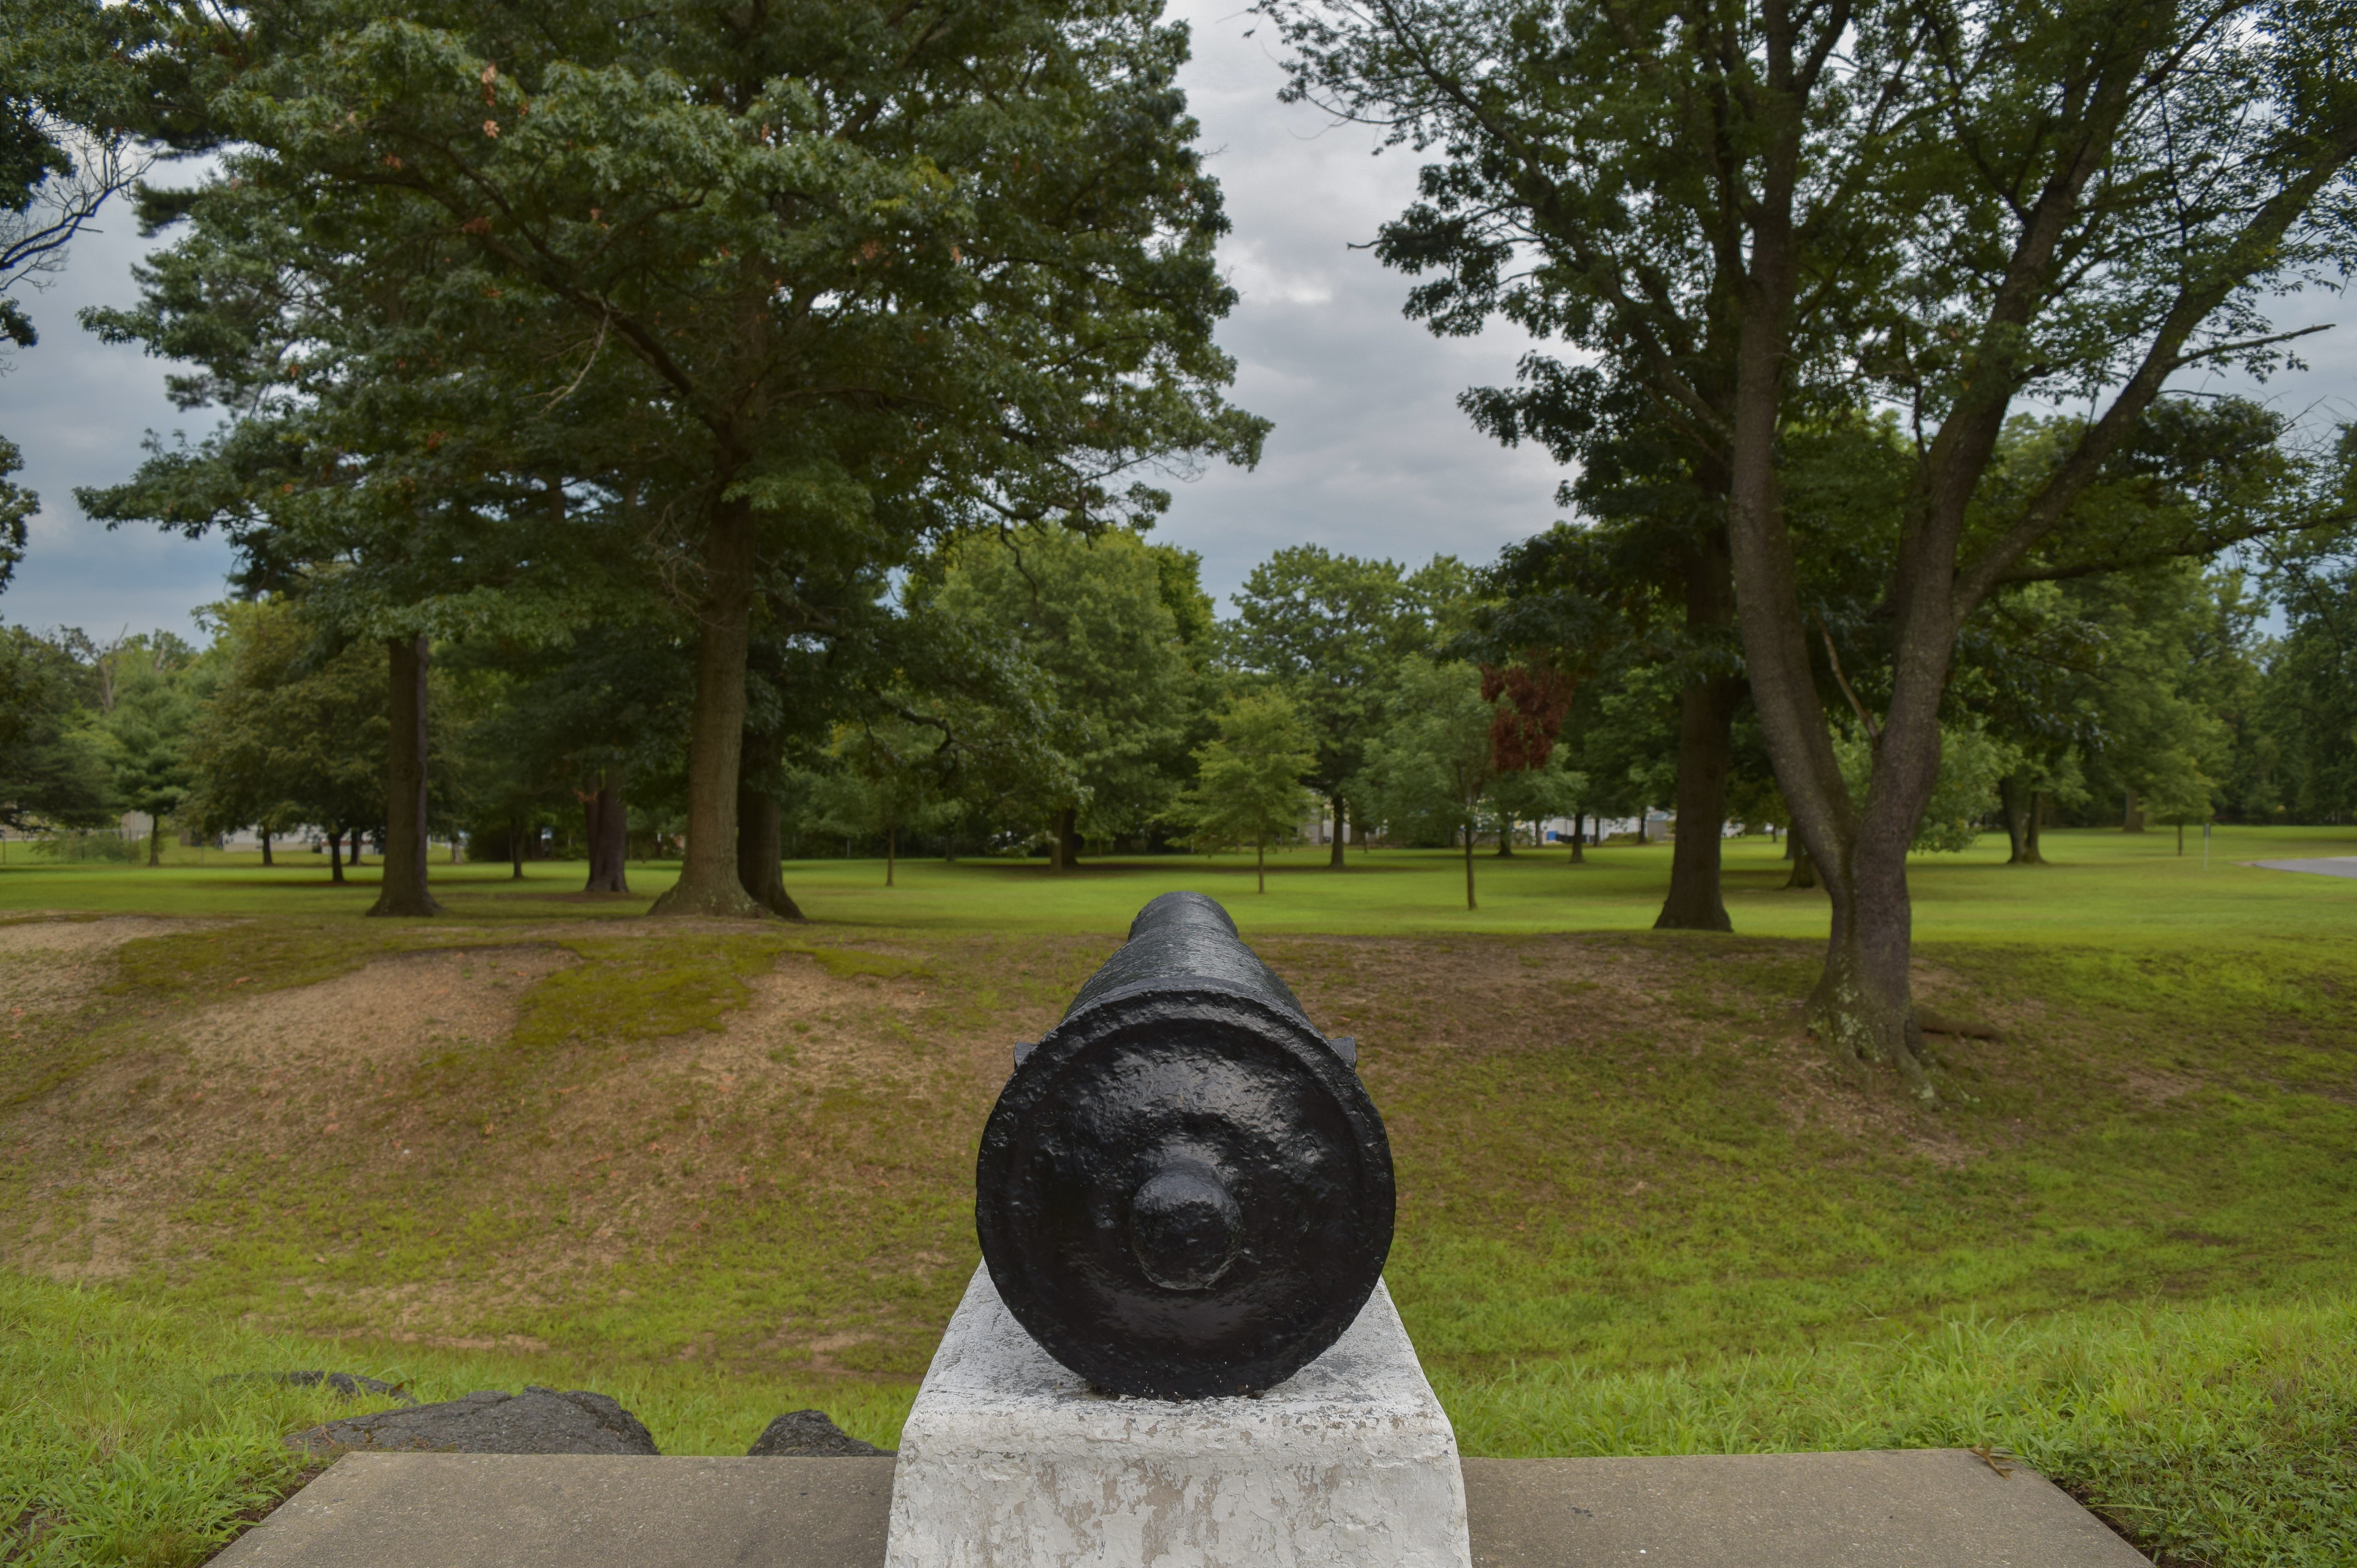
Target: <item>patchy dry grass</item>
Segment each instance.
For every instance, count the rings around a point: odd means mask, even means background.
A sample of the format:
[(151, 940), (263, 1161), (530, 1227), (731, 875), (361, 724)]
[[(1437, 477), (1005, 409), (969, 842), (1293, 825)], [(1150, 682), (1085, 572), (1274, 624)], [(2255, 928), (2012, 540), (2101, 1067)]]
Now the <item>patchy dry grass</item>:
[[(744, 1371), (914, 1377), (974, 1261), (968, 1192), (974, 1143), (1015, 1038), (1043, 1029), (1111, 944), (1102, 938), (909, 935), (818, 950), (785, 932), (550, 924), (338, 951), (293, 932), (113, 930), (124, 971), (183, 974), (236, 953), (217, 993), (78, 981), (7, 1055), (0, 1241), (14, 1262), (57, 1278), (119, 1278), (221, 1312), (353, 1342), (719, 1362)], [(1952, 1108), (1927, 1114), (1870, 1074), (1836, 1066), (1790, 1023), (1811, 955), (1789, 942), (1614, 936), (1512, 939), (1275, 938), (1263, 946), (1323, 1025), (1361, 1036), (1365, 1077), (1389, 1118), (1403, 1187), (1394, 1283), (1428, 1357), (1470, 1373), (1533, 1357), (1633, 1366), (1931, 1324), (1955, 1309), (2035, 1313), (2084, 1300), (2327, 1283), (2357, 1210), (2350, 1191), (2352, 1027), (2288, 977), (2241, 983), (2226, 1015), (2274, 1010), (2276, 1022), (2185, 1036), (2199, 981), (2160, 1008), (2034, 986), (2053, 956), (1963, 950), (1931, 957), (1926, 993), (1999, 1030), (1998, 1039), (1942, 1038)], [(76, 926), (84, 970), (102, 964), (104, 922)], [(2145, 966), (2138, 995), (2172, 993)]]
[(910, 951), (812, 947), (773, 931), (546, 927), (502, 931), (495, 943), (442, 930), (379, 953), (294, 932), (118, 933), (119, 970), (150, 975), (233, 968), (221, 996), (149, 984), (89, 984), (7, 1052), (0, 1240), (13, 1263), (60, 1279), (127, 1279), (205, 1309), (335, 1338), (463, 1349), (542, 1350), (906, 1377), (919, 1372), (974, 1256), (964, 1220), (974, 1131), (1004, 1074), (1008, 987), (1038, 993), (1014, 1007), (1036, 1033), (1106, 944), (1061, 964), (1029, 941), (1008, 961), (989, 940), (930, 944), (962, 977), (952, 986)]

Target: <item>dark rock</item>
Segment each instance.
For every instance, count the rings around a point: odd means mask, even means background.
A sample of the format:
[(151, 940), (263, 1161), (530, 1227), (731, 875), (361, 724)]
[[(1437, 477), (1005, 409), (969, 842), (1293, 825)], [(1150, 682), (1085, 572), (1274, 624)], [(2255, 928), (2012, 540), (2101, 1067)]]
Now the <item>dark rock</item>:
[(655, 1455), (658, 1451), (646, 1427), (610, 1396), (584, 1391), (562, 1391), (529, 1385), (520, 1396), (494, 1391), (477, 1391), (459, 1400), (326, 1423), (288, 1438), (289, 1445), (322, 1458), (348, 1451), (427, 1451), (514, 1454)]
[(892, 1454), (845, 1434), (823, 1411), (808, 1408), (775, 1417), (748, 1452), (748, 1456), (798, 1457), (867, 1456)]
[(212, 1380), (213, 1383), (257, 1382), (309, 1388), (325, 1386), (349, 1399), (365, 1395), (390, 1396), (414, 1407), (419, 1402), (404, 1387), (361, 1375), (317, 1370), (225, 1374)]

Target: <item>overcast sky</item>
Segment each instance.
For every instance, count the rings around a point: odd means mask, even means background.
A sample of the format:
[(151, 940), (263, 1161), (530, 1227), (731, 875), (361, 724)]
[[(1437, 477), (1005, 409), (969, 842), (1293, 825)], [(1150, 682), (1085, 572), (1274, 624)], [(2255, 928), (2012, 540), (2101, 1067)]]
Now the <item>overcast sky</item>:
[[(1407, 283), (1358, 250), (1413, 194), (1414, 156), (1372, 156), (1374, 135), (1275, 102), (1281, 77), (1263, 29), (1232, 0), (1174, 5), (1194, 26), (1195, 59), (1184, 79), (1234, 226), (1222, 253), (1242, 301), (1219, 335), (1240, 366), (1233, 398), (1276, 425), (1257, 470), (1216, 469), (1175, 488), (1174, 508), (1157, 535), (1201, 553), (1206, 585), (1222, 601), (1272, 549), (1300, 542), (1415, 564), (1443, 551), (1478, 564), (1550, 521), (1558, 471), (1543, 451), (1504, 449), (1473, 431), (1454, 401), (1468, 385), (1506, 383), (1528, 341), (1502, 328), (1472, 339), (1437, 339), (1399, 313)], [(162, 395), (163, 364), (98, 342), (74, 323), (81, 305), (131, 301), (130, 266), (144, 248), (124, 210), (78, 243), (65, 274), (28, 302), (44, 338), (0, 382), (0, 431), (24, 448), (27, 481), (43, 496), (28, 557), (0, 605), (0, 618), (31, 626), (78, 625), (96, 634), (158, 627), (187, 630), (191, 608), (222, 596), (227, 551), (137, 527), (111, 533), (80, 515), (71, 489), (121, 479), (135, 466), (144, 432), (203, 429), (210, 416), (179, 414)], [(2357, 330), (2310, 339), (2313, 371), (2282, 380), (2262, 393), (2286, 411), (2349, 418), (2357, 370)], [(2287, 321), (2332, 320), (2350, 302), (2310, 296), (2281, 314)]]

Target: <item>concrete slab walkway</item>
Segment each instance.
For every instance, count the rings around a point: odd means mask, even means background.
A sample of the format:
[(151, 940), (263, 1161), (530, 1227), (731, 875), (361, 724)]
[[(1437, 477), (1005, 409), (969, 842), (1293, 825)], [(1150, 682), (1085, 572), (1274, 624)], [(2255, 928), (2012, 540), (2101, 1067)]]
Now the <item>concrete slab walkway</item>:
[(892, 1458), (788, 1458), (352, 1453), (347, 1455), (211, 1561), (215, 1568), (881, 1568), (895, 1463)]
[(2268, 861), (2244, 863), (2263, 868), (2357, 879), (2357, 856)]
[(2141, 1568), (2148, 1562), (2066, 1494), (2029, 1469), (2007, 1463), (2005, 1475), (1968, 1451), (1948, 1450), (1463, 1462), (1477, 1568)]
[[(1467, 1460), (1464, 1465), (1475, 1568), (2136, 1568), (2147, 1561), (2045, 1479), (2018, 1466), (2006, 1477), (1963, 1450), (1611, 1459)], [(213, 1560), (216, 1568), (877, 1568), (883, 1563), (894, 1463), (890, 1458), (781, 1459), (353, 1453)]]

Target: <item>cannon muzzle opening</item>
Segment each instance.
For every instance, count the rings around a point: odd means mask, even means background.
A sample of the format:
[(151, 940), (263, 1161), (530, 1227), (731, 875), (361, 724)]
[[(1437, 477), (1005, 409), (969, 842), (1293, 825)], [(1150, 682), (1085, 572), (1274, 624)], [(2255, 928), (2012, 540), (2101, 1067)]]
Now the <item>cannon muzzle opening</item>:
[(1351, 1323), (1378, 1282), (1394, 1232), (1394, 1177), (1383, 1122), (1354, 1073), (1355, 1042), (1329, 1041), (1312, 1026), (1291, 991), (1241, 940), (1221, 906), (1198, 893), (1157, 897), (1135, 918), (1127, 941), (1081, 989), (1060, 1023), (1018, 1058), (985, 1130), (976, 1172), (976, 1225), (986, 1265), (1008, 1310), (1054, 1359), (1108, 1391), (1170, 1399), (1246, 1393), (1272, 1388), (1328, 1348)]

